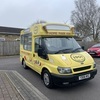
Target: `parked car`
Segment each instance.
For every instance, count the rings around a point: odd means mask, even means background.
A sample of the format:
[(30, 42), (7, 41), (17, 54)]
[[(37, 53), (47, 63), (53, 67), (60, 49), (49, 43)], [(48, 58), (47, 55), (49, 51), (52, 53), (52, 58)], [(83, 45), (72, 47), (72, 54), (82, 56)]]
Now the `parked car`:
[(95, 56), (99, 56), (100, 58), (100, 43), (99, 43), (97, 44), (96, 44), (89, 48), (87, 51), (90, 55)]

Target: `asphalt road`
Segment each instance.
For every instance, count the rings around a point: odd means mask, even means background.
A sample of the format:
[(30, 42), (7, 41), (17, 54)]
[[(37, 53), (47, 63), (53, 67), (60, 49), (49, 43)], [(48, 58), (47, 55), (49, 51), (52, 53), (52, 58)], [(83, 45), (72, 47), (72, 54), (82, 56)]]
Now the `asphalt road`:
[(25, 78), (33, 85), (48, 98), (50, 99), (48, 100), (100, 100), (100, 58), (94, 58), (95, 61), (97, 65), (98, 73), (95, 78), (85, 83), (77, 85), (71, 87), (67, 87), (61, 88), (62, 87), (57, 87), (53, 89), (49, 89), (45, 87), (40, 77), (37, 73), (30, 69), (26, 70), (22, 67), (19, 60), (19, 56), (15, 56), (17, 57), (1, 57), (0, 60), (0, 70), (15, 70), (19, 73)]

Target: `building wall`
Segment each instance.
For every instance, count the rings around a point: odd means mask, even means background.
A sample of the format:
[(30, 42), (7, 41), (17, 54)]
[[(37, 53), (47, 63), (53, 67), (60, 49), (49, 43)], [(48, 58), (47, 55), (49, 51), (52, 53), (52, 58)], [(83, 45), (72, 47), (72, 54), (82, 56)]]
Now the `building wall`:
[(5, 41), (12, 41), (20, 37), (18, 36), (20, 35), (0, 35), (0, 38), (5, 38)]

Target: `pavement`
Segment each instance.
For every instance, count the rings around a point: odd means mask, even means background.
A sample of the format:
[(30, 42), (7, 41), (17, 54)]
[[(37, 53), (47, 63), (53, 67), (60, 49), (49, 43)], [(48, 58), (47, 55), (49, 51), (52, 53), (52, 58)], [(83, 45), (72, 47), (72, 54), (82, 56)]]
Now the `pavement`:
[(16, 71), (12, 70), (0, 70), (0, 100), (50, 100), (35, 87), (22, 76)]

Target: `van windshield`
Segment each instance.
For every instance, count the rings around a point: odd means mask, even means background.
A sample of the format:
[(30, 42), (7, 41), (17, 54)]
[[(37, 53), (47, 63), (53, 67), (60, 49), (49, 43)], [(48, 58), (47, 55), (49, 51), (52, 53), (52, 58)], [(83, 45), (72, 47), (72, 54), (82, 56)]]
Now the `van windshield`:
[(83, 51), (79, 44), (78, 44), (74, 38), (62, 37), (48, 37), (50, 38), (45, 37), (47, 38), (42, 38), (46, 47), (48, 54), (56, 54), (67, 53), (78, 52), (82, 52)]

